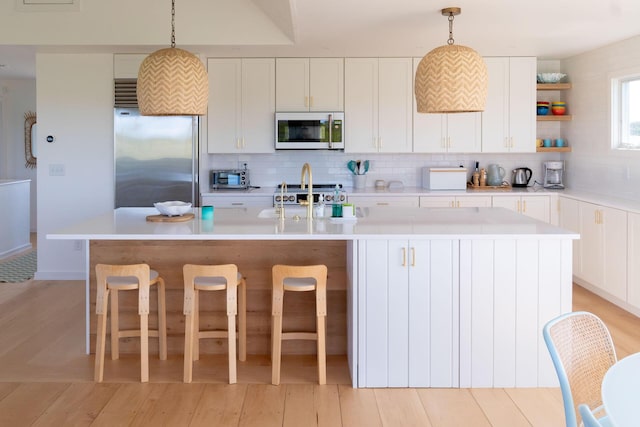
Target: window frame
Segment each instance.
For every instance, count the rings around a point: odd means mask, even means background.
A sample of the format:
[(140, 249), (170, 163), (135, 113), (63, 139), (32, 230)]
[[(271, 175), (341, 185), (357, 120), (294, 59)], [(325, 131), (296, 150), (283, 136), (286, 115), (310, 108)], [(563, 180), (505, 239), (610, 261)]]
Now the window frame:
[(623, 129), (628, 126), (628, 115), (625, 114), (629, 107), (625, 103), (626, 93), (623, 89), (625, 84), (632, 81), (637, 81), (640, 85), (640, 69), (636, 69), (627, 71), (610, 77), (611, 85), (611, 103), (610, 101), (611, 113), (610, 123), (611, 125), (611, 149), (619, 151), (640, 151), (640, 143), (633, 145), (623, 142)]

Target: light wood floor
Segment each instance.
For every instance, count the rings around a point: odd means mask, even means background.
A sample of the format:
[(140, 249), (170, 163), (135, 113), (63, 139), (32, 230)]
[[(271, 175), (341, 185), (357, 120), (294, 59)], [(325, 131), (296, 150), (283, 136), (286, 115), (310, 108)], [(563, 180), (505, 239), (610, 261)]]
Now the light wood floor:
[[(21, 284), (0, 284), (0, 426), (113, 426), (136, 425), (199, 426), (434, 426), (563, 426), (564, 420), (560, 390), (554, 389), (352, 389), (344, 357), (329, 358), (328, 386), (317, 386), (315, 358), (293, 357), (283, 360), (283, 386), (269, 385), (269, 359), (254, 356), (239, 365), (237, 385), (226, 385), (226, 359), (204, 356), (196, 365), (193, 384), (182, 384), (182, 359), (176, 356), (163, 363), (152, 357), (150, 365), (150, 384), (138, 384), (139, 367), (137, 358), (126, 357), (116, 361), (107, 360), (104, 384), (92, 382), (93, 356), (84, 355), (84, 286), (82, 282), (29, 281)], [(620, 357), (640, 351), (640, 320), (579, 287), (574, 288), (574, 309), (588, 309), (599, 315), (610, 327)]]

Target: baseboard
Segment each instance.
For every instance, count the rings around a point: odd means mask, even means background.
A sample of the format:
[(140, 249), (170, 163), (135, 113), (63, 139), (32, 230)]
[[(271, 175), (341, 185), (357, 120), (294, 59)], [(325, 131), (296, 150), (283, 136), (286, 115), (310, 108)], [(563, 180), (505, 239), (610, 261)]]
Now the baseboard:
[(34, 280), (51, 280), (55, 281), (60, 280), (86, 280), (86, 276), (84, 272), (79, 272), (75, 271), (71, 272), (47, 272), (37, 271), (34, 275)]

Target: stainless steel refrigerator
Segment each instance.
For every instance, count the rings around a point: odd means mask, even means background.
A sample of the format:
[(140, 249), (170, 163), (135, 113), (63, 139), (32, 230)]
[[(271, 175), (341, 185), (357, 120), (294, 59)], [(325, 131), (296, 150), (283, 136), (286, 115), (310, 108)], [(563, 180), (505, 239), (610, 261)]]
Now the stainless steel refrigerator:
[(154, 202), (173, 201), (191, 202), (194, 206), (198, 206), (198, 155), (199, 151), (198, 134), (198, 116), (141, 116), (137, 108), (115, 108), (114, 126), (115, 140), (115, 207), (152, 207)]

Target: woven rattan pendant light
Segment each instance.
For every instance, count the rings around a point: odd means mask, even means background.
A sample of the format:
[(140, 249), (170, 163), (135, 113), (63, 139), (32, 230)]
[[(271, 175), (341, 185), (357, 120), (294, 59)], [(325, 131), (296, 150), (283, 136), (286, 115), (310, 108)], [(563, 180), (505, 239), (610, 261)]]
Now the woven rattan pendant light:
[(449, 38), (446, 45), (434, 49), (425, 55), (420, 62), (415, 75), (415, 93), (418, 113), (450, 113), (483, 111), (487, 95), (488, 75), (486, 66), (481, 56), (471, 48), (454, 44), (452, 32), (454, 16), (462, 13), (460, 8), (452, 7), (443, 9), (441, 13), (449, 18)]
[(159, 116), (192, 115), (205, 115), (207, 111), (208, 97), (208, 82), (207, 73), (201, 60), (189, 52), (175, 47), (175, 0), (172, 0), (172, 10), (171, 21), (172, 25), (171, 42), (171, 47), (159, 50), (146, 57), (139, 68), (137, 83), (137, 95), (139, 108), (142, 115)]

